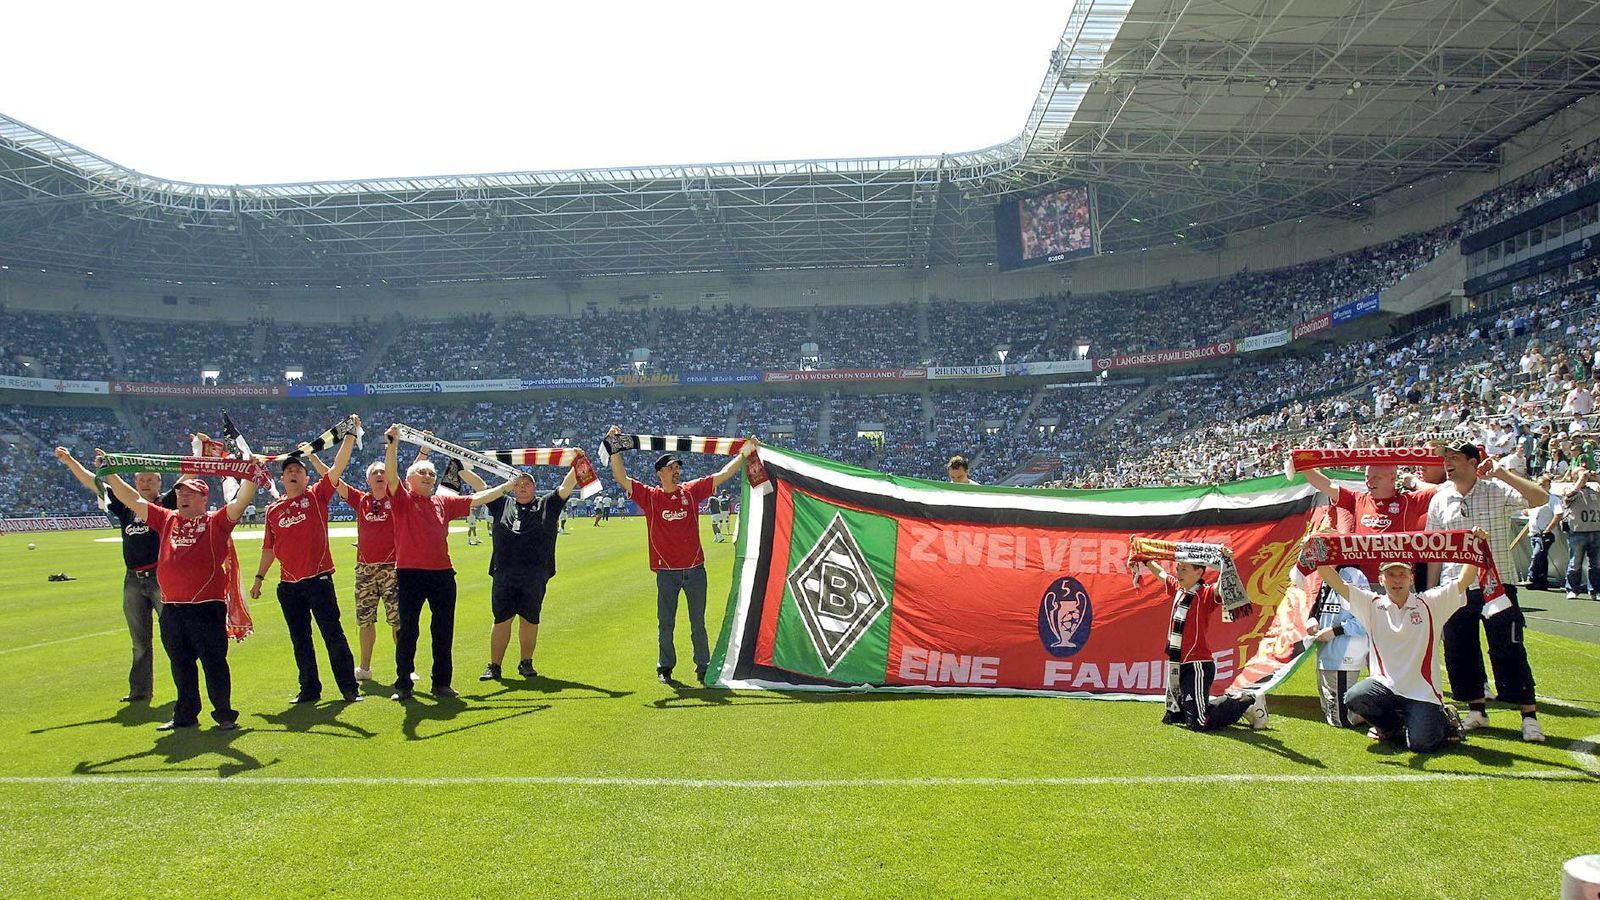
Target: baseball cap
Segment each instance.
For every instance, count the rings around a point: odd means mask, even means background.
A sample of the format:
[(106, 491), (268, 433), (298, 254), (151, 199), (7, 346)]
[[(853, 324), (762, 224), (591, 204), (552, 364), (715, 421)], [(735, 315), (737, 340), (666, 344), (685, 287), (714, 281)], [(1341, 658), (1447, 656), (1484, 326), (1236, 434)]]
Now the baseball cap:
[(1482, 451), (1477, 445), (1471, 442), (1464, 442), (1458, 445), (1452, 445), (1446, 448), (1452, 451), (1457, 452), (1475, 459), (1482, 459)]
[(304, 459), (298, 456), (292, 456), (282, 461), (280, 468), (280, 472), (286, 471), (291, 465), (297, 465), (308, 472)]
[(664, 453), (657, 457), (654, 463), (654, 467), (655, 471), (659, 471), (671, 464), (677, 462), (681, 462), (678, 457), (670, 453)]
[(197, 493), (203, 496), (209, 496), (209, 486), (202, 478), (190, 478), (180, 479), (175, 486), (188, 489)]

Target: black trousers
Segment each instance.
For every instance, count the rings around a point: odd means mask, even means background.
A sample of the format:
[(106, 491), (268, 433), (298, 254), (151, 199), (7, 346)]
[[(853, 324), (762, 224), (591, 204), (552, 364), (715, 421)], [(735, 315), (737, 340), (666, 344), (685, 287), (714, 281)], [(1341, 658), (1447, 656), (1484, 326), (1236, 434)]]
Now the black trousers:
[(312, 633), (313, 618), (326, 647), (335, 684), (343, 695), (350, 696), (359, 693), (359, 686), (354, 676), (354, 660), (340, 620), (335, 588), (330, 572), (296, 582), (279, 583), (277, 594), (284, 616), (297, 668), (301, 697), (319, 697), (322, 691)]
[(1211, 660), (1176, 664), (1178, 675), (1176, 689), (1169, 683), (1167, 698), (1168, 720), (1170, 724), (1180, 724), (1197, 731), (1218, 730), (1238, 722), (1253, 702), (1252, 698), (1244, 695), (1230, 694), (1210, 699), (1209, 690), (1216, 676), (1216, 666)]
[(450, 685), (453, 673), (452, 648), (457, 589), (454, 570), (430, 570), (397, 568), (397, 600), (400, 621), (396, 644), (396, 661), (397, 677), (394, 688), (397, 692), (409, 694), (412, 689), (410, 674), (414, 671), (416, 650), (420, 632), (420, 617), (423, 606), (429, 605), (431, 613), (430, 632), (433, 659), (432, 684), (435, 688)]
[(1349, 708), (1379, 729), (1379, 733), (1395, 740), (1402, 740), (1407, 748), (1417, 753), (1431, 753), (1439, 749), (1445, 742), (1445, 720), (1440, 704), (1428, 703), (1397, 695), (1386, 685), (1373, 678), (1367, 678), (1352, 686), (1344, 697)]
[(1525, 619), (1517, 601), (1517, 587), (1507, 583), (1504, 588), (1513, 606), (1487, 619), (1482, 618), (1484, 599), (1482, 591), (1475, 588), (1467, 590), (1467, 604), (1455, 612), (1446, 623), (1442, 633), (1446, 670), (1450, 683), (1452, 696), (1456, 701), (1471, 702), (1487, 696), (1487, 680), (1479, 634), (1480, 620), (1487, 639), (1490, 662), (1495, 678), (1497, 699), (1505, 703), (1530, 704), (1535, 702), (1535, 684), (1524, 642)]
[(226, 631), (227, 615), (225, 601), (180, 604), (163, 603), (159, 614), (162, 645), (168, 655), (177, 698), (172, 719), (180, 725), (196, 724), (201, 706), (197, 661), (204, 672), (207, 691), (212, 707), (212, 717), (218, 724), (236, 721), (239, 713), (231, 707), (231, 677), (227, 659), (228, 640)]

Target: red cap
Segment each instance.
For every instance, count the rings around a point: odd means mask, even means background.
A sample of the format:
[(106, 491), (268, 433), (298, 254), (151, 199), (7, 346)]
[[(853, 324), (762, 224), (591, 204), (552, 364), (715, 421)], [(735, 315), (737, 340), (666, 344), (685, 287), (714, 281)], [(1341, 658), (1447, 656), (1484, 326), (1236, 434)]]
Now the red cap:
[(180, 479), (176, 484), (177, 487), (185, 488), (205, 496), (209, 496), (209, 487), (206, 481), (200, 478), (194, 477)]

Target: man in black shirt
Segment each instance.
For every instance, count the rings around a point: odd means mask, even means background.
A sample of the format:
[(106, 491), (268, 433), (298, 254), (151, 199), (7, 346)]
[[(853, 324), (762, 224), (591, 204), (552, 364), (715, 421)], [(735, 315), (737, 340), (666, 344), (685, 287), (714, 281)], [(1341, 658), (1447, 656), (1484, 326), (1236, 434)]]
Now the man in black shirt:
[(521, 618), (518, 631), (521, 654), (517, 674), (530, 679), (537, 676), (532, 659), (536, 645), (541, 610), (547, 582), (556, 572), (555, 551), (561, 513), (576, 484), (576, 475), (570, 468), (560, 487), (538, 498), (531, 473), (517, 479), (511, 497), (500, 497), (485, 505), (490, 516), (492, 548), (489, 572), (493, 579), (491, 601), (494, 623), (491, 630), (490, 659), (479, 681), (500, 679), (502, 663), (510, 638), (512, 618)]
[[(156, 576), (156, 565), (160, 542), (159, 535), (154, 532), (125, 505), (113, 495), (108, 494), (107, 515), (119, 523), (122, 536), (122, 551), (126, 568), (123, 590), (123, 609), (132, 644), (132, 662), (129, 674), (129, 691), (123, 702), (143, 702), (151, 699), (153, 688), (153, 617), (158, 611), (162, 599)], [(137, 473), (133, 478), (135, 490), (147, 501), (171, 509), (176, 509), (176, 487), (162, 495), (160, 474), (154, 473)], [(65, 447), (56, 447), (55, 455), (85, 488), (98, 496), (94, 475), (78, 462)]]

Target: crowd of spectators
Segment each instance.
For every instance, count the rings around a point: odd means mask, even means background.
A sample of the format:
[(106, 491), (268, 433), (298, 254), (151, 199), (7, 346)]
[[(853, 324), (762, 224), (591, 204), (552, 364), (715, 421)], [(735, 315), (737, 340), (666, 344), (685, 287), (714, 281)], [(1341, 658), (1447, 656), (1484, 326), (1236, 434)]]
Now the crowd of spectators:
[[(355, 371), (372, 349), (381, 328), (367, 319), (336, 325), (290, 323), (264, 317), (244, 324), (208, 322), (201, 327), (153, 320), (109, 320), (114, 347), (106, 348), (91, 317), (1, 312), (0, 362), (6, 373), (191, 384), (206, 380), (221, 384), (283, 383), (289, 369), (299, 369), (305, 382), (456, 380), (680, 373), (688, 371), (889, 368), (926, 363), (964, 365), (997, 362), (996, 347), (1009, 347), (1008, 361), (1070, 358), (1083, 343), (1096, 355), (1196, 345), (1282, 327), (1391, 284), (1432, 259), (1454, 237), (1451, 228), (1441, 228), (1295, 267), (1262, 273), (1246, 271), (1220, 281), (1101, 295), (1048, 295), (1026, 300), (972, 303), (933, 299), (922, 308), (908, 302), (869, 306), (761, 308), (731, 304), (586, 313), (574, 317), (476, 314), (406, 320), (376, 356), (370, 372)], [(926, 340), (919, 320), (927, 317)]]
[(92, 318), (80, 315), (57, 315), (0, 309), (0, 375), (62, 379), (104, 379), (113, 367)]
[(1600, 173), (1600, 143), (1592, 143), (1569, 151), (1547, 164), (1509, 183), (1493, 189), (1462, 207), (1461, 219), (1466, 234), (1474, 233), (1592, 182)]
[(96, 513), (95, 499), (76, 482), (53, 456), (54, 446), (65, 446), (83, 461), (91, 461), (96, 448), (114, 449), (127, 446), (128, 438), (110, 409), (90, 407), (10, 406), (0, 407), (0, 515), (8, 518), (41, 515), (83, 515)]

